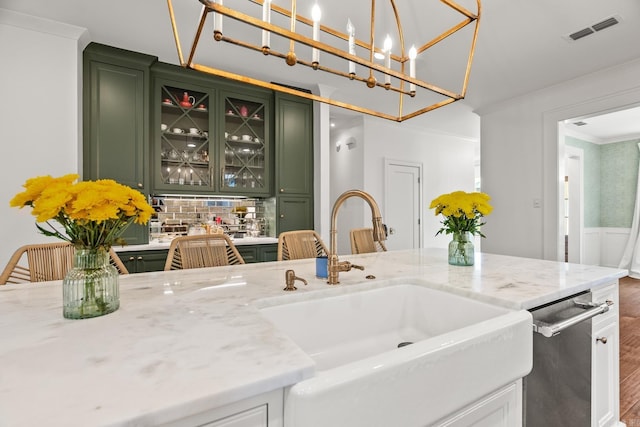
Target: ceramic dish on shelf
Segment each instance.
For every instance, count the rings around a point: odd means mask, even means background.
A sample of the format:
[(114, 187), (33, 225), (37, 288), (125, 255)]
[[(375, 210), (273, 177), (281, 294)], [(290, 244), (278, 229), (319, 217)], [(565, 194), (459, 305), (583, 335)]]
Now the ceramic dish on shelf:
[(229, 138), (231, 138), (231, 140), (236, 141), (238, 140), (238, 136), (237, 135), (233, 135)]
[(248, 142), (252, 141), (252, 139), (251, 135), (245, 135), (247, 134), (243, 135), (242, 136), (242, 140), (246, 142)]

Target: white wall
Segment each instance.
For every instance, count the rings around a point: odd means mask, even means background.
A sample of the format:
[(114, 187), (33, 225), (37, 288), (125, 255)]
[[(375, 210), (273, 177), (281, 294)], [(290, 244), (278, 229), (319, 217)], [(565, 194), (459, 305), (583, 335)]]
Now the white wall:
[[(478, 144), (476, 140), (462, 136), (414, 126), (407, 123), (398, 124), (370, 117), (365, 117), (365, 139), (367, 143), (364, 162), (365, 164), (364, 189), (374, 197), (380, 206), (384, 220), (385, 212), (384, 190), (385, 186), (383, 169), (385, 158), (409, 162), (422, 163), (423, 170), (422, 219), (423, 247), (447, 247), (451, 237), (440, 236), (435, 237), (435, 233), (441, 226), (440, 222), (443, 218), (434, 216), (434, 211), (429, 209), (430, 202), (441, 194), (459, 190), (474, 191), (474, 168), (475, 150)], [(462, 124), (475, 121), (477, 117), (466, 115), (456, 119)], [(370, 222), (369, 214), (368, 209), (365, 215)]]
[(9, 208), (9, 200), (22, 189), (22, 185), (28, 178), (48, 174), (55, 176), (79, 172), (81, 132), (80, 78), (81, 56), (80, 41), (84, 34), (82, 29), (0, 9), (0, 56), (2, 63), (0, 70), (0, 92), (4, 100), (0, 104), (0, 139), (2, 146), (3, 167), (0, 171), (0, 217), (4, 220), (0, 232), (0, 268), (4, 268), (11, 254), (22, 244), (54, 241), (37, 233), (34, 218), (28, 209)]
[[(428, 209), (431, 200), (441, 194), (459, 190), (474, 191), (474, 166), (478, 143), (475, 139), (413, 125), (407, 122), (400, 124), (367, 116), (337, 131), (332, 132), (331, 141), (332, 150), (331, 161), (331, 201), (335, 200), (342, 191), (353, 188), (361, 189), (371, 194), (379, 204), (384, 219), (385, 215), (384, 182), (384, 158), (415, 163), (421, 163), (423, 168), (423, 191), (422, 216), (424, 220), (422, 230), (424, 247), (447, 247), (450, 237), (434, 236), (440, 226), (441, 218), (434, 215), (434, 211)], [(363, 200), (354, 199), (347, 201), (340, 211), (338, 226), (338, 245), (340, 253), (349, 253), (348, 232), (350, 228), (371, 226), (370, 210)], [(458, 115), (457, 121), (463, 126), (473, 127), (474, 122), (478, 124), (478, 117), (471, 113), (461, 115), (452, 109), (449, 113), (441, 111), (441, 115)], [(354, 137), (357, 145), (350, 150), (344, 144), (338, 152), (334, 147), (337, 142), (344, 142), (350, 137)]]
[(636, 60), (579, 78), (496, 105), (478, 110), (481, 120), (481, 161), (482, 189), (493, 197), (494, 211), (483, 231), (488, 237), (483, 242), (483, 251), (493, 253), (558, 260), (561, 253), (559, 204), (561, 184), (560, 177), (564, 172), (560, 160), (564, 158), (563, 147), (558, 146), (558, 121), (610, 110), (640, 102), (640, 60)]
[[(330, 155), (331, 162), (330, 166), (331, 202), (332, 206), (339, 195), (348, 190), (355, 189), (364, 189), (364, 153), (370, 142), (364, 139), (364, 117), (357, 117), (336, 130), (331, 132)], [(351, 254), (348, 229), (363, 227), (363, 218), (366, 206), (367, 212), (371, 212), (363, 200), (356, 198), (352, 198), (345, 201), (340, 208), (338, 215), (337, 228), (338, 232), (337, 239), (339, 254)], [(347, 141), (352, 143), (347, 145)]]

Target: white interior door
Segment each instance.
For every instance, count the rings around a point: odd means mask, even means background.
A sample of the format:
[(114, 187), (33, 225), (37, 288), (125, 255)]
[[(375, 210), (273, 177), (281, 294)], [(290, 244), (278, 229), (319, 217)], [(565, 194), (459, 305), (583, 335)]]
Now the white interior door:
[(385, 213), (383, 219), (389, 230), (389, 235), (386, 244), (388, 250), (412, 249), (421, 247), (421, 193), (421, 176), (422, 168), (420, 164), (385, 159)]

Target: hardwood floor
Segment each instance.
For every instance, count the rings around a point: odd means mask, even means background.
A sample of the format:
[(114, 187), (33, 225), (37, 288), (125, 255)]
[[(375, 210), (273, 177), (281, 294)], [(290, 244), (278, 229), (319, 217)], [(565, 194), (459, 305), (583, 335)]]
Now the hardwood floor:
[(621, 279), (619, 288), (620, 296), (619, 312), (620, 316), (620, 404), (621, 420), (626, 423), (628, 427), (640, 427), (640, 280), (625, 277)]

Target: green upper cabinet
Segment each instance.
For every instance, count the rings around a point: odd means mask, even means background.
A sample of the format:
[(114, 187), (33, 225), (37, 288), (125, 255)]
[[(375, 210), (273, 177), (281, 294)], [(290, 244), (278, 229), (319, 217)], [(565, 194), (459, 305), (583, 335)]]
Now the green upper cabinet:
[[(93, 43), (85, 49), (83, 62), (84, 70), (83, 110), (84, 118), (83, 143), (83, 178), (92, 180), (108, 178), (137, 189), (146, 194), (149, 190), (149, 163), (148, 159), (149, 135), (150, 65), (156, 61), (155, 57)], [(146, 243), (149, 239), (146, 227), (133, 225), (129, 228), (123, 237), (130, 244)]]
[(277, 93), (275, 102), (276, 114), (276, 163), (277, 169), (276, 186), (278, 194), (302, 195), (313, 196), (313, 106), (312, 101), (289, 95)]
[(270, 144), (271, 136), (271, 118), (270, 97), (258, 97), (236, 92), (223, 92), (221, 98), (224, 115), (221, 138), (223, 142), (219, 156), (221, 160), (221, 191), (227, 193), (236, 193), (259, 196), (271, 195), (271, 173), (272, 169)]
[(313, 196), (313, 104), (310, 100), (278, 93), (275, 96), (275, 103), (276, 173), (276, 225), (277, 233), (293, 230), (314, 228)]
[(272, 193), (271, 176), (271, 110), (272, 96), (271, 92), (251, 89), (242, 90), (205, 74), (165, 64), (158, 63), (153, 68), (154, 92), (153, 149), (153, 191), (183, 193), (208, 193), (259, 196), (267, 196)]
[(215, 92), (209, 88), (183, 82), (157, 78), (155, 84), (157, 120), (154, 127), (155, 143), (153, 152), (154, 164), (154, 188), (158, 190), (195, 191), (199, 192), (215, 190), (217, 184), (215, 179), (216, 151), (215, 138), (211, 131), (215, 126)]

